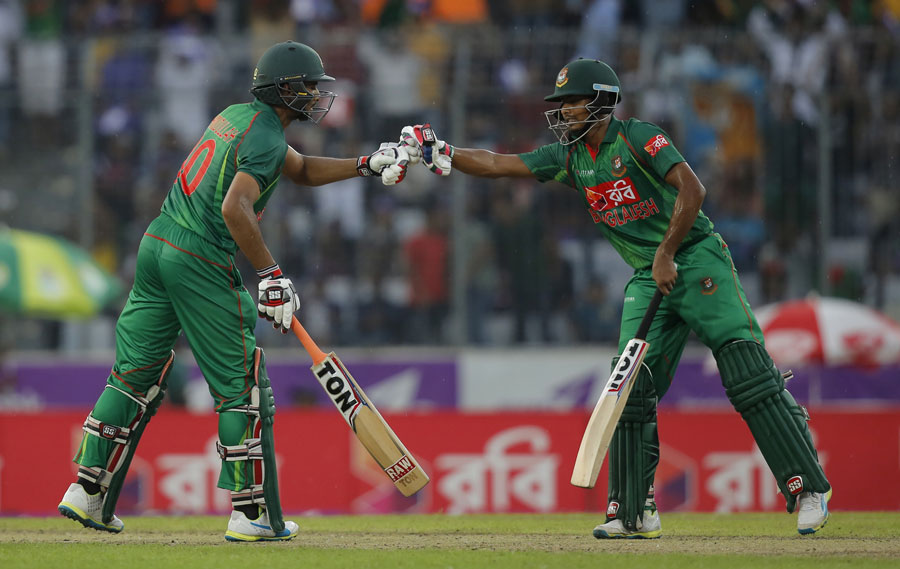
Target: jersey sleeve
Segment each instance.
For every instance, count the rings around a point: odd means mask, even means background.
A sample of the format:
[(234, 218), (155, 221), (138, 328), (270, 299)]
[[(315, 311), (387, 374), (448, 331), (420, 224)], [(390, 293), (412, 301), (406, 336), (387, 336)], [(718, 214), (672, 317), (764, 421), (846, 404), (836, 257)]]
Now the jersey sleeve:
[(567, 171), (567, 161), (569, 148), (557, 143), (540, 147), (530, 152), (518, 154), (524, 163), (541, 183), (554, 180), (571, 187), (572, 184)]
[(246, 173), (252, 176), (259, 185), (260, 192), (264, 192), (271, 185), (278, 180), (285, 161), (287, 146), (281, 129), (271, 128), (272, 125), (263, 124), (251, 124), (245, 133), (236, 150), (237, 156), (237, 171)]
[(629, 143), (640, 159), (644, 164), (648, 164), (661, 179), (665, 179), (666, 175), (673, 165), (686, 161), (675, 147), (670, 136), (662, 129), (656, 125), (646, 122), (635, 121), (625, 132)]

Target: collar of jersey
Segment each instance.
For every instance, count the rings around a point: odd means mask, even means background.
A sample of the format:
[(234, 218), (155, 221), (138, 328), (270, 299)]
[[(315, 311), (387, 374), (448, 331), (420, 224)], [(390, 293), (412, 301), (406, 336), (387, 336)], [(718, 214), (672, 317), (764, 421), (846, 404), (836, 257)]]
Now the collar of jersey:
[(621, 122), (613, 116), (610, 119), (608, 128), (601, 145), (614, 142), (621, 127)]
[(252, 108), (259, 111), (266, 112), (273, 114), (278, 119), (280, 124), (280, 119), (277, 114), (275, 110), (272, 106), (262, 102), (255, 98), (250, 104)]

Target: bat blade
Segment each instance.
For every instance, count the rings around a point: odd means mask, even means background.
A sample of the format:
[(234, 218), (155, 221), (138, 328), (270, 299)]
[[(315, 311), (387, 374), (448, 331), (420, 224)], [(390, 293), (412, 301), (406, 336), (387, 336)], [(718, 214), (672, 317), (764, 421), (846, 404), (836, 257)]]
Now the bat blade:
[(360, 441), (388, 476), (400, 492), (406, 496), (411, 496), (423, 488), (431, 480), (411, 455), (395, 437), (390, 429), (377, 414), (368, 407), (360, 408), (356, 421), (357, 428), (356, 433)]
[(312, 366), (312, 371), (360, 442), (391, 480), (400, 492), (407, 496), (411, 496), (423, 488), (431, 480), (393, 431), (334, 352), (331, 352), (320, 362)]
[(628, 342), (607, 382), (591, 416), (580, 445), (571, 479), (571, 485), (584, 488), (593, 488), (614, 433), (641, 366), (648, 352), (649, 344), (645, 340), (663, 297), (661, 291), (657, 290), (650, 301), (645, 314), (637, 330), (635, 338)]
[(584, 488), (593, 488), (595, 484), (610, 443), (634, 383), (635, 378), (646, 355), (649, 344), (642, 339), (631, 339), (627, 345), (615, 369), (610, 376), (592, 413), (580, 445), (571, 479), (571, 485)]

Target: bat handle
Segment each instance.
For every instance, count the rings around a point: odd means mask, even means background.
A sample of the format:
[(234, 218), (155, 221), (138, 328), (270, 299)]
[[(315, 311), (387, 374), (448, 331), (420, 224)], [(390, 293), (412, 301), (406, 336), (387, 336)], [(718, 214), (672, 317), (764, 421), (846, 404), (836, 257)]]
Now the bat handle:
[(662, 292), (657, 288), (655, 293), (651, 300), (649, 305), (639, 327), (635, 337), (638, 339), (644, 340), (645, 339), (656, 313), (659, 307), (663, 297)]
[(326, 359), (326, 355), (317, 345), (299, 321), (294, 315), (291, 326), (291, 329), (302, 344), (311, 357), (315, 366)]

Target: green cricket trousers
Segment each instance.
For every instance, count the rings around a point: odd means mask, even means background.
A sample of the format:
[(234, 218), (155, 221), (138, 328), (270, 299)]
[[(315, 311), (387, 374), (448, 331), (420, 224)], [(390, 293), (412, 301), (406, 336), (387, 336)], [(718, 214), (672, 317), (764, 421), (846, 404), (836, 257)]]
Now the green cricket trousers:
[[(735, 269), (727, 246), (718, 234), (712, 234), (680, 250), (675, 258), (678, 274), (678, 278), (671, 294), (664, 298), (647, 336), (650, 346), (645, 362), (650, 369), (657, 395), (661, 399), (669, 387), (684, 349), (689, 333), (693, 330), (701, 341), (715, 353), (727, 343), (737, 340), (750, 340), (764, 346), (763, 334), (747, 300)], [(650, 300), (657, 288), (652, 276), (652, 268), (636, 270), (626, 287), (618, 351), (620, 354), (628, 341), (634, 337)]]
[[(243, 285), (232, 254), (215, 246), (163, 214), (153, 221), (142, 238), (138, 252), (134, 284), (116, 326), (116, 361), (106, 382), (117, 389), (104, 389), (92, 413), (93, 418), (104, 424), (128, 427), (140, 411), (138, 405), (118, 389), (142, 397), (159, 380), (180, 332), (184, 332), (219, 413), (219, 439), (223, 445), (238, 445), (251, 436), (249, 415), (237, 412), (222, 412), (250, 402), (250, 391), (254, 384), (255, 327), (257, 312), (254, 300)], [(74, 460), (83, 466), (105, 468), (117, 445), (113, 442), (85, 434)], [(249, 462), (223, 462), (218, 486), (237, 492), (247, 486)]]

